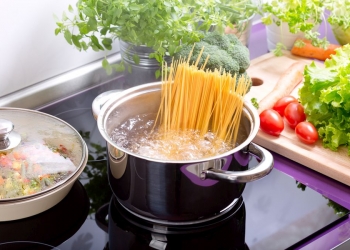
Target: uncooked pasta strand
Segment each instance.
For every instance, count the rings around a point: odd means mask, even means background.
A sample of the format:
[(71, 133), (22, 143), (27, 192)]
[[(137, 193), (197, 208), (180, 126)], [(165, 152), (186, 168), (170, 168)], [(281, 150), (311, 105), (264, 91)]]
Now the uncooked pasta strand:
[[(158, 124), (165, 134), (164, 139), (170, 139), (170, 131), (180, 132), (187, 130), (197, 130), (203, 136), (210, 131), (214, 133), (221, 139), (235, 143), (238, 133), (239, 125), (244, 103), (244, 96), (247, 91), (247, 82), (244, 78), (236, 79), (236, 75), (233, 76), (229, 73), (221, 69), (216, 69), (213, 71), (206, 70), (202, 67), (198, 69), (198, 62), (203, 51), (203, 47), (200, 54), (195, 63), (190, 65), (189, 58), (172, 61), (169, 72), (165, 71), (162, 77), (162, 85), (161, 104), (158, 111), (155, 124)], [(168, 66), (164, 63), (163, 67)]]

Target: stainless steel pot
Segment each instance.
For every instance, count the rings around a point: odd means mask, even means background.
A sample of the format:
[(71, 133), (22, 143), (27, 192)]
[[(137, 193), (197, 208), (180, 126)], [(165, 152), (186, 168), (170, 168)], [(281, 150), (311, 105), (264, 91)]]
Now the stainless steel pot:
[[(117, 90), (100, 95), (93, 101), (93, 108), (94, 116), (97, 120), (99, 131), (107, 142), (109, 157), (108, 177), (111, 188), (120, 203), (128, 210), (138, 216), (153, 221), (164, 220), (174, 223), (192, 223), (193, 221), (204, 220), (223, 213), (236, 202), (243, 192), (246, 182), (254, 181), (267, 175), (273, 169), (273, 158), (270, 152), (252, 142), (259, 128), (259, 117), (257, 111), (249, 102), (245, 102), (240, 125), (238, 145), (232, 150), (220, 155), (195, 161), (165, 161), (137, 155), (117, 145), (111, 138), (111, 134), (114, 128), (126, 120), (137, 115), (153, 113), (156, 115), (160, 104), (161, 94), (161, 83), (157, 82), (134, 87), (123, 91)], [(256, 167), (249, 169), (248, 165), (251, 153), (260, 159), (260, 163)]]
[[(0, 221), (7, 221), (21, 219), (40, 213), (52, 207), (61, 201), (68, 193), (82, 172), (86, 165), (88, 157), (88, 150), (86, 144), (80, 135), (72, 126), (56, 117), (40, 112), (31, 110), (15, 108), (0, 108), (0, 217)], [(36, 189), (32, 186), (37, 186), (41, 182), (42, 189)], [(70, 153), (63, 156), (63, 151)], [(52, 177), (51, 182), (46, 178)]]

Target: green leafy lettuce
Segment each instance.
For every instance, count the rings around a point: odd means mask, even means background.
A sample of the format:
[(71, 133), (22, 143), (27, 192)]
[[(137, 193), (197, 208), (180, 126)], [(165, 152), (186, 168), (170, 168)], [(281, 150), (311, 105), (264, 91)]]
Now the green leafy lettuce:
[(323, 142), (323, 146), (336, 152), (340, 146), (347, 146), (349, 156), (350, 154), (350, 45), (345, 45), (341, 48), (337, 49), (336, 54), (332, 58), (325, 61), (324, 68), (317, 65), (313, 62), (309, 65), (305, 67), (304, 74), (304, 84), (299, 91), (300, 102), (304, 106), (308, 121), (314, 124), (318, 131), (319, 135)]

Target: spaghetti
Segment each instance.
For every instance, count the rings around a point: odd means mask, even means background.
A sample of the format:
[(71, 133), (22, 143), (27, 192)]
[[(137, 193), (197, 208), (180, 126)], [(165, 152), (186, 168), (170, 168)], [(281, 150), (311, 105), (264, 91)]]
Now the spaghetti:
[(172, 140), (174, 133), (180, 134), (184, 131), (198, 131), (201, 137), (205, 136), (209, 131), (213, 133), (220, 139), (233, 145), (236, 143), (244, 101), (244, 97), (248, 90), (249, 86), (249, 80), (241, 76), (238, 80), (235, 74), (232, 76), (229, 72), (219, 69), (212, 71), (204, 69), (205, 65), (198, 69), (197, 64), (201, 56), (201, 52), (195, 64), (189, 64), (190, 54), (187, 60), (183, 59), (173, 60), (168, 70), (166, 63), (163, 66), (161, 101), (155, 124), (159, 124), (159, 131), (161, 132), (163, 140)]

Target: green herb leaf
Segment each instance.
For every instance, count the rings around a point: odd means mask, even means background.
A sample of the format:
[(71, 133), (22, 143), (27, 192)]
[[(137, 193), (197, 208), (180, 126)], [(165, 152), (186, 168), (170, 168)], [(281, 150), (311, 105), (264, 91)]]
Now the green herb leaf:
[(96, 36), (92, 35), (90, 38), (94, 46), (100, 50), (104, 50), (104, 49), (99, 42), (98, 38)]
[(88, 45), (89, 46), (95, 51), (97, 52), (100, 51), (98, 47), (90, 42)]
[(156, 54), (157, 53), (150, 53), (149, 56), (149, 58), (155, 58)]
[(121, 72), (125, 71), (125, 67), (123, 62), (120, 63), (116, 64), (114, 64), (112, 65), (116, 71), (117, 72)]
[(159, 68), (157, 71), (156, 69), (155, 76), (157, 80), (159, 78), (161, 74), (161, 70)]
[(113, 16), (113, 20), (112, 18), (113, 22), (114, 23), (115, 23), (117, 18), (121, 18), (120, 17), (122, 13), (122, 10), (120, 9), (118, 9), (114, 11)]
[(87, 23), (81, 23), (77, 25), (79, 29), (79, 31), (81, 35), (85, 35), (89, 33), (90, 32), (89, 25), (88, 27)]
[(64, 23), (67, 19), (68, 21), (68, 18), (65, 12), (63, 12), (62, 16), (62, 20)]
[(286, 50), (286, 46), (282, 43), (277, 43), (276, 46), (276, 48), (272, 50), (272, 53), (276, 56), (282, 56), (283, 54), (283, 50)]
[(251, 98), (251, 102), (256, 109), (260, 108), (259, 107), (259, 104), (257, 100), (257, 98)]
[(80, 43), (83, 50), (85, 51), (89, 48), (85, 41), (81, 41), (81, 43)]
[(136, 62), (134, 63), (138, 65), (140, 62), (140, 58), (137, 54), (133, 54), (133, 61)]
[(56, 28), (55, 31), (55, 35), (58, 35), (61, 31), (61, 29), (60, 28)]
[(143, 7), (138, 4), (131, 4), (129, 7), (129, 9), (134, 11), (138, 11)]
[(102, 65), (103, 67), (106, 71), (109, 76), (112, 72), (112, 68), (107, 59), (105, 57), (102, 62)]
[(80, 39), (81, 37), (76, 35), (72, 35), (72, 40), (75, 46), (80, 50), (82, 47), (80, 43)]
[(74, 12), (74, 10), (70, 4), (68, 7), (69, 12), (72, 13)]
[(95, 18), (94, 17), (90, 17), (92, 18), (89, 18), (87, 25), (88, 25), (90, 31), (97, 31), (97, 22)]
[(65, 38), (68, 43), (72, 45), (72, 39), (71, 32), (69, 30), (65, 30), (64, 35)]
[(112, 48), (111, 43), (112, 45), (113, 40), (112, 42), (112, 39), (108, 38), (103, 38), (102, 43), (106, 49), (111, 50)]
[(305, 42), (300, 39), (298, 39), (294, 44), (295, 47), (301, 48), (305, 46)]
[(95, 15), (93, 9), (88, 7), (84, 7), (83, 9), (83, 13), (87, 16), (92, 18), (96, 16)]
[(171, 45), (170, 45), (168, 49), (168, 53), (171, 55), (173, 55), (175, 53), (177, 46)]
[(100, 32), (101, 35), (106, 35), (109, 29), (108, 27), (105, 27), (101, 29)]

